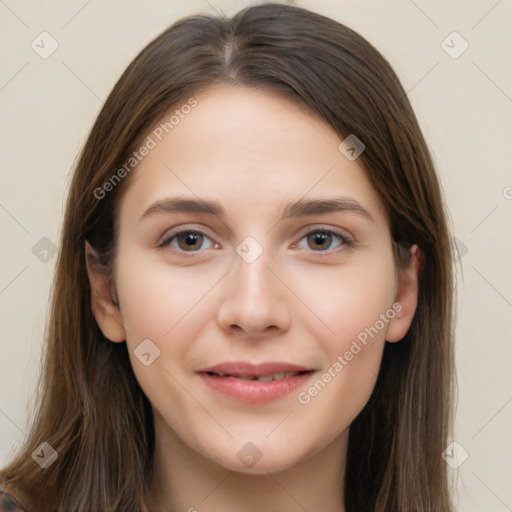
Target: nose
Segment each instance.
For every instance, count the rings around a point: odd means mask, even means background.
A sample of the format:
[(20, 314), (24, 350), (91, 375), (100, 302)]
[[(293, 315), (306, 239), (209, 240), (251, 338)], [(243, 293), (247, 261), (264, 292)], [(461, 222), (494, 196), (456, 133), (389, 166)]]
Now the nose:
[(231, 333), (238, 333), (243, 334), (248, 338), (260, 338), (290, 329), (291, 315), (287, 298), (287, 289), (279, 277), (279, 273), (274, 269), (275, 265), (271, 262), (264, 251), (256, 260), (249, 263), (237, 255), (234, 259), (234, 269), (228, 273), (221, 304), (218, 311), (218, 322), (221, 328)]

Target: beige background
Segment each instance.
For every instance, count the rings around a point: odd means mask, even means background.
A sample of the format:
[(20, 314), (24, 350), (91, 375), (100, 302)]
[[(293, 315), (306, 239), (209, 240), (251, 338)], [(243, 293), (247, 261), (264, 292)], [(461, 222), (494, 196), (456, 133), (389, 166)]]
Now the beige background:
[[(429, 2), (423, 0), (377, 1), (298, 1), (294, 4), (326, 14), (362, 33), (386, 56), (397, 71), (415, 109), (437, 165), (461, 253), (457, 357), (459, 394), (455, 440), (469, 456), (454, 474), (458, 480), (459, 510), (471, 512), (512, 511), (512, 380), (511, 376), (512, 248), (510, 224), (512, 205), (511, 143), (512, 139), (512, 73), (509, 56), (512, 45), (512, 2), (508, 0)], [(0, 28), (3, 63), (0, 73), (1, 139), (0, 226), (3, 246), (0, 279), (1, 343), (0, 356), (0, 466), (26, 432), (26, 412), (31, 406), (41, 352), (47, 302), (55, 259), (45, 249), (58, 238), (69, 174), (80, 148), (106, 96), (126, 66), (143, 46), (181, 15), (221, 9), (230, 15), (253, 2), (217, 0), (175, 1), (57, 1), (37, 2), (0, 0)], [(59, 43), (56, 51), (44, 60), (30, 46), (44, 30)], [(455, 30), (470, 46), (457, 59), (449, 55), (440, 44)], [(452, 35), (446, 42), (452, 55), (463, 47), (463, 41)]]

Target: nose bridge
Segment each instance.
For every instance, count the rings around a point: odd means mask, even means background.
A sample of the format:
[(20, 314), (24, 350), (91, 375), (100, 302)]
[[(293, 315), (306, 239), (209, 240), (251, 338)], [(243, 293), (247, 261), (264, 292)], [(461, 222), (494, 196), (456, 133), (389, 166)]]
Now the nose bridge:
[(267, 249), (250, 237), (248, 237), (237, 246), (233, 270), (230, 277), (232, 281), (228, 291), (224, 297), (219, 312), (219, 322), (225, 328), (231, 328), (237, 326), (251, 336), (257, 336), (270, 327), (287, 328), (290, 318), (281, 283), (270, 269), (276, 267), (272, 250)]
[[(274, 277), (268, 267), (272, 265), (272, 256), (270, 250), (264, 250), (262, 246), (260, 250), (250, 242), (241, 244), (236, 250), (240, 257), (235, 264), (236, 293), (238, 300), (242, 303), (252, 303), (253, 307), (262, 311), (270, 307), (271, 303), (277, 299), (278, 290), (275, 289), (276, 282)], [(244, 246), (247, 252), (243, 252)]]

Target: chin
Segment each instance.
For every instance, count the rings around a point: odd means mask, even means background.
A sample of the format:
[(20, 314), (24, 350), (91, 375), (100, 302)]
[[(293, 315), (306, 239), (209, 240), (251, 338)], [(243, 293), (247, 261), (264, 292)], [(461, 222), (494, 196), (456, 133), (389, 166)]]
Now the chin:
[[(300, 465), (312, 457), (318, 452), (313, 446), (309, 451), (298, 450), (284, 442), (281, 448), (270, 443), (262, 441), (235, 441), (224, 451), (219, 452), (217, 447), (216, 453), (212, 454), (208, 448), (202, 455), (217, 465), (234, 472), (249, 475), (265, 475), (269, 473), (278, 473)], [(238, 447), (233, 450), (232, 445)]]
[(300, 461), (295, 458), (282, 460), (265, 460), (264, 456), (253, 464), (255, 465), (249, 466), (237, 459), (230, 459), (221, 464), (224, 468), (237, 473), (248, 475), (261, 476), (269, 474), (274, 474), (285, 471), (294, 467), (300, 465)]

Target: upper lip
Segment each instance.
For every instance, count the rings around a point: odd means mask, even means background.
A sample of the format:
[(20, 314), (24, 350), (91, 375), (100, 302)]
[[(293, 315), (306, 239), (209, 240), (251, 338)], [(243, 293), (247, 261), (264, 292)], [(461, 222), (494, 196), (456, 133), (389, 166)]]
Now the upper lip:
[(236, 377), (260, 377), (278, 373), (313, 371), (312, 368), (284, 362), (268, 362), (256, 364), (245, 362), (224, 362), (199, 371), (198, 373), (207, 373), (205, 372), (224, 374), (230, 375)]

